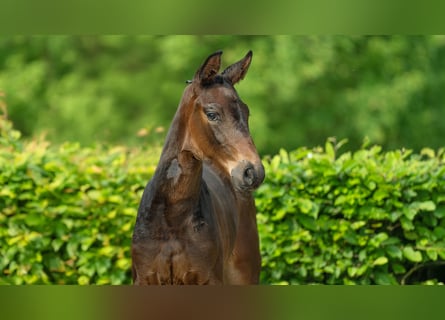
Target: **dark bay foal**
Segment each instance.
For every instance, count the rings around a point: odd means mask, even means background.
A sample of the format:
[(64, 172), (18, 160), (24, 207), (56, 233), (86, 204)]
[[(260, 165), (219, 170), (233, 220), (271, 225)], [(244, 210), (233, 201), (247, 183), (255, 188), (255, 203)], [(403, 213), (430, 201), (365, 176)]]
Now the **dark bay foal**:
[(250, 50), (245, 57), (219, 73), (222, 52), (217, 52), (209, 56), (186, 87), (166, 139), (159, 163), (153, 177), (147, 185), (141, 200), (134, 230), (132, 246), (132, 267), (134, 284), (258, 284), (261, 264), (255, 207), (252, 191), (264, 181), (264, 169), (249, 132), (248, 122), (249, 112), (247, 105), (242, 102), (234, 88), (235, 84), (244, 78), (253, 57)]

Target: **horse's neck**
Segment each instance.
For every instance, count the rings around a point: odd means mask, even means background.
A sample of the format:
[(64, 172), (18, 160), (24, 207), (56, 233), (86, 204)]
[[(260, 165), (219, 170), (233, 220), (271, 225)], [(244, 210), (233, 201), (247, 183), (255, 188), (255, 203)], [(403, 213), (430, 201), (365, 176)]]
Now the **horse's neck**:
[(169, 129), (161, 155), (160, 162), (168, 162), (173, 159), (177, 159), (183, 150), (187, 140), (188, 119), (187, 118), (190, 114), (190, 105), (184, 101), (190, 100), (191, 91), (187, 90), (183, 93), (183, 97), (180, 102)]
[(156, 188), (168, 208), (168, 215), (173, 218), (183, 212), (192, 212), (198, 204), (202, 180), (202, 162), (194, 157), (190, 151), (184, 150), (184, 139), (186, 139), (186, 124), (181, 117), (181, 111), (178, 109), (170, 128), (167, 137), (154, 178), (156, 182)]
[(197, 199), (199, 195), (202, 178), (202, 162), (196, 159), (190, 151), (180, 151), (176, 156), (169, 158), (163, 166), (162, 179), (165, 181), (164, 190), (165, 195), (174, 203), (183, 200)]

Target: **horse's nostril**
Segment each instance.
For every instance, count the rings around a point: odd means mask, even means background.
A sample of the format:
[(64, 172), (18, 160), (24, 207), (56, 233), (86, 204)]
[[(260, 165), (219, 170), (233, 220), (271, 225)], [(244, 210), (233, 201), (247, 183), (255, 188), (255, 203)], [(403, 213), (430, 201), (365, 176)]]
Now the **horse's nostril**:
[(251, 166), (249, 166), (249, 167), (245, 169), (244, 174), (244, 182), (249, 186), (253, 185), (255, 181), (255, 172), (253, 167)]
[(258, 187), (264, 179), (264, 169), (261, 164), (255, 165), (247, 161), (240, 161), (236, 167), (231, 170), (231, 176), (234, 184), (238, 190), (246, 191), (250, 191)]

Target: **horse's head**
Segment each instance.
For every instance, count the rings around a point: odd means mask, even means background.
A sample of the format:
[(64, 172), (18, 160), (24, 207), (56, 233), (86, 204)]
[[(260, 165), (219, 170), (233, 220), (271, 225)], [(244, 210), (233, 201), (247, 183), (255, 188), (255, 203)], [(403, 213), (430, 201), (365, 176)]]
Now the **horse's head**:
[(258, 187), (264, 179), (265, 174), (263, 165), (250, 135), (248, 123), (249, 110), (246, 104), (242, 102), (234, 87), (237, 82), (244, 78), (252, 59), (252, 51), (248, 52), (244, 58), (228, 67), (222, 73), (218, 73), (220, 67), (222, 51), (219, 51), (209, 56), (203, 64), (197, 71), (193, 79), (184, 92), (183, 103), (187, 106), (184, 110), (184, 115), (188, 120), (186, 134), (184, 141), (183, 149), (192, 152), (195, 157), (211, 164), (232, 180), (235, 189), (242, 191), (249, 191)]

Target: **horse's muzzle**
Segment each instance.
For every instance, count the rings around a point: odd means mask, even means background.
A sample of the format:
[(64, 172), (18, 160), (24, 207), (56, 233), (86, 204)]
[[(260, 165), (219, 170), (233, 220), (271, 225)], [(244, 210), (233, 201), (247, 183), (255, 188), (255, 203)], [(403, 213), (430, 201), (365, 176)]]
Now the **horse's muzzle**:
[(244, 191), (250, 191), (258, 188), (263, 181), (265, 177), (265, 173), (264, 168), (261, 162), (255, 165), (248, 161), (244, 160), (239, 162), (237, 166), (231, 171), (232, 180), (236, 189)]

